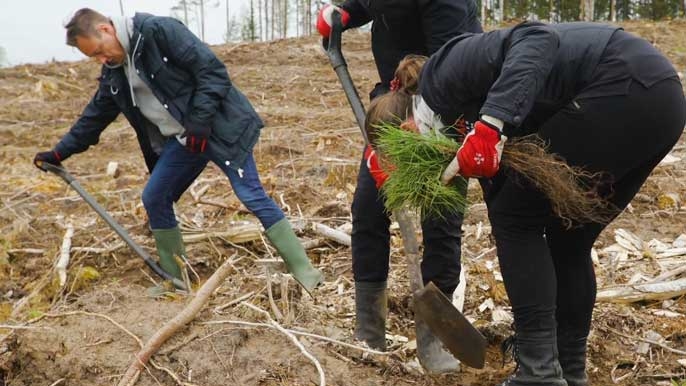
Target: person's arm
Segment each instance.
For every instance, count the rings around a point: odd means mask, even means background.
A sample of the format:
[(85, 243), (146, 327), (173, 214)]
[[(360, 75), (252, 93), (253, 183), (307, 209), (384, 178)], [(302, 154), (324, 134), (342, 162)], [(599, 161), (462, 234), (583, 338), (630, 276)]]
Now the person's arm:
[(449, 40), (458, 35), (469, 32), (476, 33), (482, 32), (482, 28), (476, 16), (476, 7), (472, 0), (418, 0), (422, 28), (424, 32), (426, 46), (429, 54), (433, 54)]
[(538, 94), (542, 90), (555, 61), (559, 46), (559, 35), (549, 26), (537, 23), (524, 23), (514, 28), (504, 42), (504, 57), (497, 78), (490, 88), (487, 95), (486, 100), (481, 109), (479, 114), (491, 116), (517, 128), (522, 123), (532, 108)]
[(211, 123), (218, 110), (220, 103), (226, 96), (232, 86), (225, 66), (208, 47), (177, 19), (165, 18), (158, 22), (155, 36), (158, 46), (169, 56), (169, 60), (179, 67), (185, 70), (194, 78), (195, 88), (187, 113), (184, 119), (183, 125), (190, 133), (195, 130), (204, 131), (211, 129)]
[(59, 160), (62, 161), (72, 155), (87, 150), (89, 147), (98, 143), (102, 132), (119, 114), (120, 110), (113, 98), (109, 86), (101, 83), (98, 90), (93, 97), (80, 116), (68, 132), (53, 149), (58, 155)]
[(372, 21), (372, 17), (369, 13), (367, 8), (363, 6), (359, 0), (347, 0), (341, 4), (340, 7), (349, 13), (350, 17), (348, 23), (344, 26), (344, 30), (352, 28), (360, 27)]

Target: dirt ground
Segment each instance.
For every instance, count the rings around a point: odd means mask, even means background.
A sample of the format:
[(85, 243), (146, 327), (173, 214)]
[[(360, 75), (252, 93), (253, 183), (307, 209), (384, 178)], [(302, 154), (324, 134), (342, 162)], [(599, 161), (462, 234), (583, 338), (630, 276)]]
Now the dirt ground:
[[(312, 385), (320, 382), (316, 368), (283, 333), (254, 323), (264, 323), (266, 318), (239, 303), (244, 300), (267, 311), (284, 327), (351, 343), (354, 311), (350, 248), (322, 237), (311, 228), (314, 222), (349, 231), (351, 201), (363, 142), (347, 102), (316, 37), (212, 47), (227, 66), (232, 79), (256, 107), (267, 124), (254, 151), (264, 186), (296, 225), (313, 261), (325, 274), (326, 282), (314, 299), (301, 292), (291, 279), (262, 263), (276, 252), (250, 232), (259, 222), (243, 208), (216, 167), (210, 166), (176, 207), (185, 236), (197, 238), (186, 246), (194, 269), (203, 282), (226, 258), (234, 259), (234, 271), (195, 320), (166, 343), (153, 359), (168, 372), (148, 365), (136, 385)], [(30, 161), (37, 151), (50, 149), (69, 128), (93, 93), (100, 66), (84, 61), (21, 66), (0, 70), (0, 157), (3, 167), (0, 189), (0, 328), (0, 377), (5, 385), (115, 385), (139, 348), (134, 336), (144, 341), (186, 305), (189, 298), (181, 295), (157, 301), (145, 296), (145, 288), (151, 285), (150, 270), (80, 198), (57, 177), (36, 170)], [(299, 336), (300, 341), (322, 365), (328, 384), (341, 386), (402, 385), (497, 385), (514, 369), (512, 361), (503, 365), (499, 345), (511, 332), (508, 305), (479, 188), (470, 186), (471, 205), (464, 221), (463, 262), (467, 282), (464, 312), (489, 340), (486, 368), (478, 370), (465, 367), (457, 374), (431, 377), (423, 374), (415, 358), (413, 320), (402, 245), (394, 227), (388, 330), (393, 337), (390, 356), (370, 355), (357, 349), (311, 337)], [(641, 283), (684, 265), (686, 241), (686, 135), (646, 184), (627, 211), (604, 232), (594, 248), (599, 290)], [(588, 363), (592, 384), (651, 385), (686, 379), (686, 300), (683, 295), (646, 296), (642, 300), (619, 303), (599, 299), (594, 316)], [(64, 162), (71, 173), (148, 252), (155, 252), (139, 197), (148, 177), (130, 125), (120, 118), (103, 133), (99, 146)], [(654, 23), (626, 23), (625, 28), (649, 39), (670, 57), (681, 73), (686, 73), (686, 20)], [(369, 34), (349, 31), (344, 38), (344, 54), (364, 101), (377, 79), (369, 47)], [(67, 283), (60, 288), (54, 269), (68, 224), (75, 227)], [(119, 163), (115, 177), (106, 174), (109, 161)]]

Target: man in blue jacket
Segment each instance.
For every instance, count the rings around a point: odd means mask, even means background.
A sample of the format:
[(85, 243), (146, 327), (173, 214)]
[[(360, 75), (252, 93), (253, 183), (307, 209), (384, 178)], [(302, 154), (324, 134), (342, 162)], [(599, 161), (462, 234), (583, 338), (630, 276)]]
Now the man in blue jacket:
[(78, 120), (52, 150), (36, 154), (34, 163), (45, 162), (58, 165), (72, 154), (81, 152), (98, 143), (100, 134), (122, 112), (134, 129), (151, 176), (141, 196), (156, 243), (161, 267), (174, 277), (181, 278), (181, 268), (177, 264), (176, 255), (185, 259), (185, 249), (172, 206), (211, 160), (225, 173), (239, 199), (262, 223), (267, 237), (280, 253), (294, 277), (306, 290), (311, 291), (322, 281), (322, 274), (313, 267), (284, 213), (265, 192), (260, 182), (252, 152), (263, 123), (245, 96), (231, 83), (225, 66), (210, 49), (177, 20), (140, 13), (131, 18), (108, 18), (90, 8), (78, 10), (66, 25), (68, 45), (76, 47), (87, 56), (94, 58), (103, 65), (98, 88)]

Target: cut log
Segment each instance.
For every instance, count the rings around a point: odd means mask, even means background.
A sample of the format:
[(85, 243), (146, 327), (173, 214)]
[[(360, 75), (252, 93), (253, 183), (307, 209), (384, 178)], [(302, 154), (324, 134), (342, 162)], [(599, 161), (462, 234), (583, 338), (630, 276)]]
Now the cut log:
[(320, 223), (313, 222), (313, 230), (318, 234), (322, 236), (337, 242), (340, 244), (347, 246), (351, 246), (351, 236), (345, 233)]
[(249, 224), (232, 228), (226, 231), (212, 231), (204, 233), (190, 234), (184, 234), (183, 239), (185, 243), (193, 243), (202, 241), (211, 238), (221, 238), (237, 244), (242, 243), (259, 240), (261, 239), (261, 227), (256, 224)]
[(630, 303), (649, 300), (653, 301), (658, 300), (663, 300), (681, 296), (686, 294), (686, 277), (678, 280), (663, 282), (642, 284), (616, 287), (600, 290), (597, 295), (597, 302), (626, 303)]

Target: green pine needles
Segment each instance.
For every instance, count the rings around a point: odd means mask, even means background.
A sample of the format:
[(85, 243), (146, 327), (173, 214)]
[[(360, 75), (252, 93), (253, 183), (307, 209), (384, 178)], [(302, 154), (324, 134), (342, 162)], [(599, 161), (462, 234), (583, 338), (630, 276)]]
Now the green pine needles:
[(443, 171), (453, 158), (461, 145), (437, 132), (424, 135), (401, 129), (395, 125), (387, 123), (383, 123), (375, 126), (375, 133), (377, 137), (377, 145), (381, 155), (382, 163), (391, 164), (388, 171), (389, 177), (382, 188), (386, 198), (386, 208), (391, 211), (407, 206), (418, 211), (424, 215), (437, 216), (443, 218), (448, 213), (463, 212), (466, 206), (467, 180), (459, 176), (455, 177), (449, 185), (443, 185), (440, 180)]

